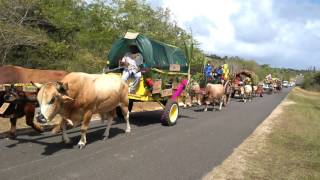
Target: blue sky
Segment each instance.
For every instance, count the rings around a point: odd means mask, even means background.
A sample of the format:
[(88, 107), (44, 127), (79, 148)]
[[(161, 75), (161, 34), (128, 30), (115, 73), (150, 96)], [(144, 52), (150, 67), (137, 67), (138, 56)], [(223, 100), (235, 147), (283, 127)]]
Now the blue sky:
[(146, 0), (154, 7), (170, 8), (174, 20), (183, 28), (187, 30), (191, 28), (194, 36), (200, 43), (200, 47), (206, 52), (216, 54), (222, 56), (239, 56), (248, 59), (252, 59), (261, 64), (269, 64), (275, 67), (286, 67), (300, 69), (304, 69), (314, 65), (320, 70), (320, 0), (222, 0), (196, 0)]

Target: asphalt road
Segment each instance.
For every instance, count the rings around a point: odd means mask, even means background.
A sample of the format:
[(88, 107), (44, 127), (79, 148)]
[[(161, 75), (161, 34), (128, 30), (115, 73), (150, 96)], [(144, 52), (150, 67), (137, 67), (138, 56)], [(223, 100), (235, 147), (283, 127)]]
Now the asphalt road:
[(201, 112), (204, 107), (195, 107), (188, 109), (181, 109), (181, 117), (176, 126), (166, 127), (159, 124), (161, 111), (131, 113), (132, 134), (124, 135), (125, 124), (121, 121), (115, 123), (110, 132), (111, 138), (106, 141), (101, 140), (105, 126), (99, 122), (92, 123), (88, 136), (88, 146), (83, 150), (78, 150), (76, 144), (80, 137), (78, 129), (69, 130), (68, 132), (73, 141), (72, 145), (61, 144), (61, 136), (46, 133), (42, 135), (32, 134), (19, 136), (16, 140), (0, 139), (0, 179), (6, 180), (13, 179), (43, 179), (47, 180), (54, 179), (58, 180), (67, 179), (113, 179), (144, 180), (199, 179), (213, 168), (219, 164), (232, 153), (233, 149), (243, 142), (253, 131), (272, 111), (288, 93), (289, 89), (285, 89), (279, 94), (267, 95), (263, 98), (257, 97), (251, 102), (243, 103), (233, 99), (230, 105), (221, 111), (217, 111), (210, 109), (206, 112)]

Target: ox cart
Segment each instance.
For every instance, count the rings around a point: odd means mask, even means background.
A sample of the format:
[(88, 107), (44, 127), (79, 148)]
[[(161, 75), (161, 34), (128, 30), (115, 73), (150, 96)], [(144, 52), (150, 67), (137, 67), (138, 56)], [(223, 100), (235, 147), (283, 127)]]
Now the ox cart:
[(264, 84), (267, 86), (265, 86), (267, 90), (268, 94), (272, 94), (276, 92), (280, 92), (282, 89), (282, 83), (280, 79), (276, 78), (268, 79), (267, 78), (264, 80)]
[[(261, 96), (262, 92), (260, 92), (262, 89), (262, 87), (258, 86), (257, 80), (257, 76), (254, 72), (246, 70), (244, 70), (235, 74), (233, 78), (232, 79), (232, 90), (231, 97), (234, 98), (237, 94), (237, 96), (241, 96), (241, 88), (245, 85), (252, 85), (253, 93), (257, 93), (258, 92)], [(257, 89), (254, 88), (255, 85)]]
[(140, 70), (142, 75), (134, 93), (130, 92), (129, 95), (129, 111), (131, 111), (134, 102), (157, 102), (165, 109), (161, 117), (161, 124), (169, 126), (175, 125), (179, 116), (179, 107), (177, 101), (177, 99), (188, 84), (187, 75), (188, 77), (188, 67), (186, 58), (183, 52), (177, 47), (150, 39), (143, 35), (138, 33), (132, 33), (128, 32), (124, 37), (119, 39), (113, 44), (108, 56), (108, 70), (104, 70), (106, 74), (112, 72), (121, 74), (123, 68), (118, 61), (130, 50), (129, 46), (136, 46), (139, 52), (143, 57), (143, 64)]

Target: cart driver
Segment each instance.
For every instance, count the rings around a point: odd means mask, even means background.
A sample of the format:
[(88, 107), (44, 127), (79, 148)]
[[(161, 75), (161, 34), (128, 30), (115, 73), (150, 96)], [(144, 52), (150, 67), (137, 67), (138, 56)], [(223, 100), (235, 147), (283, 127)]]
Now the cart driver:
[(207, 84), (208, 80), (212, 80), (213, 76), (212, 77), (213, 66), (209, 60), (207, 64), (204, 68), (204, 72), (206, 84)]
[(246, 77), (245, 80), (245, 85), (252, 85), (251, 78), (250, 77)]
[(223, 76), (223, 67), (221, 64), (217, 70), (216, 68), (216, 76), (219, 83), (223, 84), (224, 83)]
[(130, 52), (126, 53), (122, 59), (121, 58), (121, 63), (125, 65), (125, 68), (122, 75), (122, 79), (125, 81), (127, 81), (130, 77), (134, 78), (134, 80), (130, 85), (129, 92), (132, 94), (134, 94), (137, 86), (140, 80), (141, 76), (140, 67), (143, 63), (143, 57), (140, 52), (139, 54), (138, 47), (134, 45), (130, 45), (132, 46), (129, 46)]
[(123, 70), (122, 77), (123, 80), (126, 81), (131, 77), (135, 79), (134, 80), (130, 85), (129, 92), (132, 94), (134, 94), (141, 77), (140, 67), (143, 63), (143, 58), (141, 52), (140, 54), (137, 46), (130, 45), (132, 46), (129, 46), (130, 52), (126, 53), (121, 60), (120, 63), (125, 65), (125, 69)]

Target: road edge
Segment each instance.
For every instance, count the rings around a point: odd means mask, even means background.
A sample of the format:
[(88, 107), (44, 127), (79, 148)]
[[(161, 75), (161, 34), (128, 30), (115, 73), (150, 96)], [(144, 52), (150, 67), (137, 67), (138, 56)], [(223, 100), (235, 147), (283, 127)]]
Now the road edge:
[(230, 179), (244, 179), (243, 173), (246, 168), (246, 158), (251, 156), (255, 154), (264, 147), (264, 141), (268, 135), (272, 132), (272, 128), (278, 123), (277, 118), (282, 112), (283, 108), (291, 104), (291, 101), (287, 99), (289, 95), (293, 90), (292, 88), (284, 98), (271, 112), (255, 129), (238, 147), (234, 148), (232, 153), (219, 165), (214, 167), (212, 170), (202, 177), (203, 180)]

